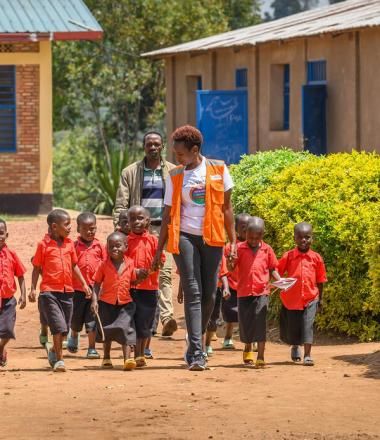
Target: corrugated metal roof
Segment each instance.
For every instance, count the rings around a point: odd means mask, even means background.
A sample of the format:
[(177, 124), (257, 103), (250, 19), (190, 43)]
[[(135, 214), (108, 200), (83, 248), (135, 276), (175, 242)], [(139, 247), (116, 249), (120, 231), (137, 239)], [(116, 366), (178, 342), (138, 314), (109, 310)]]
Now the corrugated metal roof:
[(162, 57), (189, 52), (200, 52), (215, 49), (244, 46), (253, 46), (258, 44), (295, 38), (313, 36), (328, 33), (334, 33), (343, 31), (380, 25), (380, 0), (348, 0), (340, 3), (296, 14), (280, 19), (228, 32), (170, 47), (157, 50), (143, 54), (146, 57)]
[(101, 27), (82, 0), (0, 0), (0, 34), (35, 33), (35, 34), (52, 33), (80, 33), (103, 32)]

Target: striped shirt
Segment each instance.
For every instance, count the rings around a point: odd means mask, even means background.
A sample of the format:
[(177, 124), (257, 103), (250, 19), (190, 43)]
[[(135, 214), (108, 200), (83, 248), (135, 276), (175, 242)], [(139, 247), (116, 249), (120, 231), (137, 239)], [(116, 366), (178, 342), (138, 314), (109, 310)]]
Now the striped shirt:
[(162, 170), (160, 166), (154, 170), (144, 167), (143, 178), (144, 178), (142, 196), (141, 201), (141, 205), (145, 208), (150, 212), (151, 220), (162, 220), (162, 216), (164, 205), (164, 184), (162, 176)]

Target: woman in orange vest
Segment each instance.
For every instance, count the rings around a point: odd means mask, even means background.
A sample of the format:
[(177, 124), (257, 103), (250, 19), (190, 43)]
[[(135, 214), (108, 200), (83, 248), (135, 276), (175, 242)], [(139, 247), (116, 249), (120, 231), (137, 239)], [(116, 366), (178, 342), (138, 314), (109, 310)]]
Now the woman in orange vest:
[(153, 269), (159, 266), (161, 255), (166, 243), (168, 252), (172, 253), (179, 271), (184, 294), (184, 303), (185, 317), (188, 335), (188, 347), (184, 357), (191, 371), (202, 371), (207, 367), (204, 352), (203, 339), (214, 305), (220, 264), (226, 239), (225, 230), (231, 244), (231, 257), (236, 257), (236, 242), (231, 195), (233, 184), (228, 170), (223, 161), (208, 159), (201, 155), (202, 135), (195, 127), (187, 125), (176, 129), (172, 135), (174, 152), (179, 166), (170, 171), (167, 181), (164, 201), (165, 205), (157, 253), (153, 262)]

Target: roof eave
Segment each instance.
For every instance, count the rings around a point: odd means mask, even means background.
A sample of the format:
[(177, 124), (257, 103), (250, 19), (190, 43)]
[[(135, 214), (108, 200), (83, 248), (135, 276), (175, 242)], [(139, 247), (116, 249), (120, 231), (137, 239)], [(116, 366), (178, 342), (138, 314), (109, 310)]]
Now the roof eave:
[(81, 32), (43, 32), (35, 33), (37, 32), (23, 33), (20, 32), (16, 33), (0, 33), (0, 42), (3, 43), (28, 42), (49, 41), (67, 41), (90, 40), (99, 40), (103, 38), (103, 31), (83, 31)]

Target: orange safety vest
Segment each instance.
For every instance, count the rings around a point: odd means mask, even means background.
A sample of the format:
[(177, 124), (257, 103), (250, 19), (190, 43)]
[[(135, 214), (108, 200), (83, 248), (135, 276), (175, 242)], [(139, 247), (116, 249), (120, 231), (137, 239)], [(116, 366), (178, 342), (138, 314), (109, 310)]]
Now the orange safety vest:
[[(205, 213), (203, 229), (203, 239), (208, 245), (218, 247), (223, 247), (225, 243), (224, 212), (224, 182), (223, 178), (224, 170), (224, 162), (219, 160), (206, 159), (206, 179), (205, 202)], [(178, 166), (169, 172), (173, 188), (173, 193), (171, 211), (170, 215), (171, 219), (168, 228), (168, 236), (167, 251), (174, 254), (179, 254), (180, 220), (183, 181), (184, 175), (184, 166)]]

